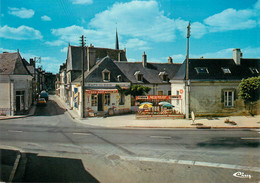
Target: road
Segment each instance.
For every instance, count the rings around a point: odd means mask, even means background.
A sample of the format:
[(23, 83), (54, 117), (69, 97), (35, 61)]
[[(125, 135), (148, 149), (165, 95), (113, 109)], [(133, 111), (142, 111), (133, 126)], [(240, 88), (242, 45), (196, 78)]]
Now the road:
[[(78, 179), (74, 176), (83, 169), (85, 173), (81, 173), (83, 178), (88, 177), (87, 174), (91, 175), (95, 179), (101, 182), (255, 182), (260, 181), (260, 149), (259, 132), (252, 130), (235, 130), (163, 129), (129, 129), (125, 128), (115, 129), (90, 126), (78, 123), (71, 119), (67, 112), (62, 108), (51, 97), (46, 107), (37, 107), (36, 111), (34, 116), (20, 119), (4, 120), (0, 121), (0, 140), (2, 149), (17, 149), (30, 154), (27, 163), (27, 181), (37, 181), (30, 175), (37, 175), (37, 172), (43, 174), (40, 170), (36, 171), (43, 164), (39, 163), (35, 165), (35, 161), (49, 162), (51, 158), (56, 158), (53, 164), (44, 165), (52, 168), (44, 174), (50, 174), (56, 170), (62, 172), (64, 171), (71, 172), (71, 177), (66, 179), (60, 177), (50, 178), (44, 181), (69, 181), (76, 180), (83, 181), (88, 179)], [(71, 160), (76, 160), (78, 169), (76, 172), (69, 169), (69, 165), (74, 166)], [(232, 175), (237, 172), (242, 172), (252, 178), (245, 176), (241, 178)], [(97, 118), (97, 122), (103, 118)], [(62, 163), (56, 163), (62, 160)]]

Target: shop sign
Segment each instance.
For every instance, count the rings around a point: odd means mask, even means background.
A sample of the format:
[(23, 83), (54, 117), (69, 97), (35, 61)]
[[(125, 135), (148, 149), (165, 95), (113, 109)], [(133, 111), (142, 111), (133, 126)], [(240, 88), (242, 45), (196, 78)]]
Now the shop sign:
[(116, 90), (86, 90), (87, 94), (99, 94), (112, 93), (118, 93), (118, 90), (114, 89)]

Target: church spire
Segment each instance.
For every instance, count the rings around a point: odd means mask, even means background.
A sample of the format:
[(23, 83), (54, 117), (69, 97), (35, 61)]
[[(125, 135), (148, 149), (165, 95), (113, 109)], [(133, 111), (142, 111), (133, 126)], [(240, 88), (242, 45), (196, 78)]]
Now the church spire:
[(119, 49), (119, 44), (118, 37), (117, 28), (116, 31), (116, 38), (115, 49)]

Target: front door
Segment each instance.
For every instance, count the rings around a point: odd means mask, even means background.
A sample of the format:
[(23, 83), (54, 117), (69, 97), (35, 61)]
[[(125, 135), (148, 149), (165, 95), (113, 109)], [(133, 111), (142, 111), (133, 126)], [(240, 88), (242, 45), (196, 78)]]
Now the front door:
[(102, 94), (98, 94), (98, 111), (103, 111), (103, 95)]
[(24, 100), (24, 91), (16, 91), (16, 114), (23, 114), (25, 105)]

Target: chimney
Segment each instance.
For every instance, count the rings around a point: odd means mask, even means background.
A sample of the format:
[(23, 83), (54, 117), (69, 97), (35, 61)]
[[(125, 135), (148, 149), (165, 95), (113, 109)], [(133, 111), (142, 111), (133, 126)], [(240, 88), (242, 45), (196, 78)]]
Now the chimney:
[(242, 56), (242, 53), (240, 49), (238, 48), (234, 49), (233, 50), (233, 59), (236, 64), (236, 65), (240, 65)]
[(118, 54), (118, 60), (120, 63), (121, 59), (121, 51), (119, 51)]
[(147, 67), (147, 56), (144, 51), (142, 58), (142, 63), (143, 67)]
[(168, 61), (169, 64), (172, 64), (173, 62), (172, 57), (169, 56)]
[(30, 65), (34, 67), (35, 69), (35, 62), (32, 57), (31, 59), (30, 57)]

